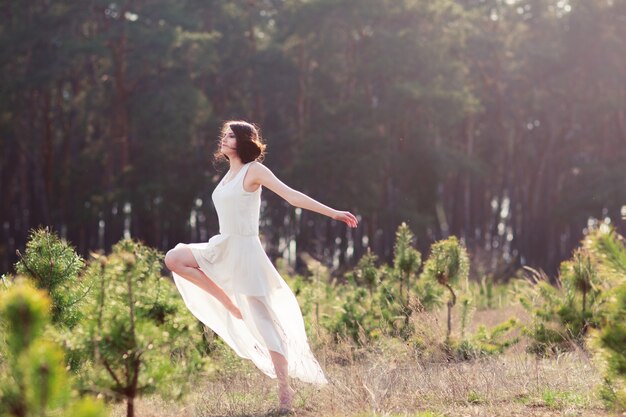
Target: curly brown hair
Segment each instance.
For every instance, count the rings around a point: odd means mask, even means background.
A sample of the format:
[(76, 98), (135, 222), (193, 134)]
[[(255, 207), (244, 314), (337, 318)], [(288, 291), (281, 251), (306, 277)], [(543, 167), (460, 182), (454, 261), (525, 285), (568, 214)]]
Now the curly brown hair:
[(221, 140), (229, 128), (234, 133), (236, 140), (236, 151), (242, 162), (247, 163), (253, 161), (261, 162), (265, 156), (266, 144), (264, 144), (260, 132), (260, 128), (254, 124), (239, 120), (230, 120), (223, 123), (218, 141), (218, 149), (214, 154), (214, 158), (217, 163), (228, 159), (228, 157), (219, 150)]

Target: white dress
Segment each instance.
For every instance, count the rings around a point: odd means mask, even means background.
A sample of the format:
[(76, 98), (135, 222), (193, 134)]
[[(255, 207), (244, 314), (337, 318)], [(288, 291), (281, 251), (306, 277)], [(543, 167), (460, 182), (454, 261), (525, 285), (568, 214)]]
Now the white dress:
[(280, 352), (287, 358), (289, 376), (311, 383), (324, 384), (328, 382), (308, 343), (301, 311), (295, 296), (273, 265), (263, 249), (258, 233), (259, 226), (261, 185), (255, 192), (244, 191), (243, 179), (252, 162), (246, 163), (233, 178), (225, 184), (221, 181), (213, 191), (212, 198), (219, 218), (219, 234), (211, 237), (208, 242), (187, 244), (179, 243), (190, 248), (202, 272), (220, 286), (242, 313), (243, 320), (235, 318), (216, 298), (191, 282), (173, 272), (174, 281), (186, 305), (193, 315), (219, 335), (240, 357), (250, 359), (264, 374), (276, 379), (276, 373), (268, 350)]

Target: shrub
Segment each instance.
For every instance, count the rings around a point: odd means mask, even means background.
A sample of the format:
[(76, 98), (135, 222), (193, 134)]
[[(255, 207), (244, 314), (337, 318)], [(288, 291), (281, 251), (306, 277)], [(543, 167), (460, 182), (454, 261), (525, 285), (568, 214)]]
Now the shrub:
[(160, 275), (162, 254), (137, 242), (126, 239), (117, 243), (109, 256), (95, 254), (87, 269), (85, 277), (93, 288), (89, 295), (85, 315), (88, 319), (77, 325), (70, 336), (67, 347), (80, 361), (79, 370), (82, 390), (94, 391), (110, 399), (127, 401), (127, 416), (132, 416), (134, 412), (134, 399), (139, 395), (156, 392), (168, 398), (181, 398), (188, 384), (202, 370), (208, 369), (208, 360), (203, 355), (202, 330), (197, 320), (187, 312), (175, 287)]
[(457, 296), (454, 290), (453, 286), (459, 282), (465, 282), (467, 288), (467, 281), (469, 274), (469, 259), (466, 249), (458, 240), (455, 236), (436, 242), (431, 247), (431, 253), (424, 266), (423, 276), (431, 281), (435, 281), (450, 291), (450, 297), (447, 303), (447, 337), (449, 338), (451, 334), (452, 322), (452, 307), (456, 304)]
[(583, 239), (580, 247), (575, 249), (570, 260), (562, 262), (559, 275), (555, 281), (555, 285), (551, 285), (547, 276), (542, 272), (527, 268), (533, 275), (526, 288), (520, 287), (522, 293), (520, 300), (522, 306), (531, 313), (534, 321), (523, 330), (531, 337), (532, 341), (528, 348), (530, 352), (544, 356), (572, 349), (574, 345), (584, 348), (584, 339), (589, 329), (598, 328), (605, 313), (607, 294), (620, 280), (624, 280), (625, 275), (621, 273), (620, 261), (626, 262), (625, 252), (622, 238), (611, 230), (607, 233), (598, 230), (593, 231)]
[(626, 246), (624, 238), (611, 229), (607, 233), (595, 232), (583, 243), (591, 254), (598, 272), (604, 279), (602, 283), (603, 296), (597, 326), (591, 329), (587, 345), (591, 350), (604, 375), (604, 384), (601, 391), (601, 395), (609, 406), (615, 410), (626, 411)]
[(82, 315), (80, 303), (89, 289), (78, 276), (84, 265), (84, 261), (69, 244), (61, 239), (47, 228), (41, 228), (30, 232), (24, 255), (18, 252), (20, 259), (14, 267), (18, 273), (30, 277), (38, 288), (47, 290), (52, 302), (52, 323), (60, 324), (71, 328), (82, 319)]
[(61, 415), (71, 417), (101, 417), (106, 414), (102, 404), (90, 398), (77, 399), (71, 388), (71, 378), (67, 373), (62, 348), (44, 337), (44, 330), (47, 324), (51, 302), (45, 291), (36, 289), (27, 280), (20, 280), (15, 284), (0, 292), (0, 323), (4, 337), (3, 349), (5, 360), (0, 365), (0, 415), (7, 416), (23, 417), (51, 415)]

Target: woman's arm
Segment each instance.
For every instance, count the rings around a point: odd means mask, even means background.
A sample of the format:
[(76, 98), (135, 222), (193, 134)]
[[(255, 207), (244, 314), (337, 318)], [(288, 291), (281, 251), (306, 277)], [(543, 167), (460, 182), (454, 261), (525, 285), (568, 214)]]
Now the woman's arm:
[(283, 198), (291, 205), (319, 213), (334, 219), (346, 222), (351, 227), (357, 227), (358, 221), (354, 215), (346, 211), (339, 211), (325, 205), (313, 199), (301, 192), (291, 188), (278, 179), (269, 168), (259, 163), (253, 163), (249, 169), (248, 174), (255, 184), (259, 184), (271, 190)]

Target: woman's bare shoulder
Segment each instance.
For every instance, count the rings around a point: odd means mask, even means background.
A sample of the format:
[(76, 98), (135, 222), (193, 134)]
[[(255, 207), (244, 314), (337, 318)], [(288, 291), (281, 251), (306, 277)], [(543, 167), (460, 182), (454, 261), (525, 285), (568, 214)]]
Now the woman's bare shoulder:
[(269, 171), (269, 168), (268, 168), (263, 164), (259, 161), (253, 161), (250, 165), (250, 169), (257, 172), (265, 172)]
[(250, 165), (249, 171), (251, 172), (251, 176), (256, 179), (259, 179), (263, 177), (268, 173), (271, 172), (265, 165), (258, 161), (253, 161)]

